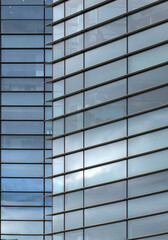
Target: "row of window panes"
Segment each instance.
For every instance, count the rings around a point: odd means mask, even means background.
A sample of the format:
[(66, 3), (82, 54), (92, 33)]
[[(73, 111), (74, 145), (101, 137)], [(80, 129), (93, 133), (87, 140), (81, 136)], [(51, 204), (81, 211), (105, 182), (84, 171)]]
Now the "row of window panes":
[[(47, 24), (52, 21), (50, 20), (45, 20), (45, 23), (44, 20), (1, 20), (1, 32), (4, 33), (33, 33), (37, 34), (38, 33), (43, 33), (44, 35), (44, 24)], [(45, 33), (52, 33), (52, 28), (50, 27), (46, 27), (45, 29)], [(37, 42), (36, 44), (38, 44)]]
[[(127, 218), (126, 217), (126, 201), (122, 201), (122, 202), (110, 204), (93, 208), (85, 209), (84, 212), (81, 210), (68, 213), (65, 214), (65, 230), (70, 229), (77, 228), (79, 228), (83, 226), (83, 213), (85, 218), (84, 223), (85, 226), (100, 224), (119, 220)], [(128, 218), (136, 217), (144, 215), (146, 215), (158, 212), (167, 211), (168, 207), (167, 203), (168, 197), (168, 193), (162, 193), (164, 194), (159, 194), (151, 196), (140, 198), (133, 200), (129, 200), (128, 203)], [(53, 216), (53, 231), (55, 232), (64, 230), (64, 221), (63, 219), (64, 215), (63, 214), (59, 215)], [(106, 214), (105, 215), (102, 213), (106, 212)]]
[[(163, 20), (167, 18), (167, 13), (168, 3), (166, 2), (161, 4), (142, 11), (128, 16), (128, 31), (133, 31), (138, 29), (155, 23), (161, 20)], [(97, 24), (105, 21), (122, 14), (126, 12), (126, 1), (122, 0), (118, 0), (120, 1), (115, 1), (105, 5), (101, 7), (86, 13), (85, 16), (85, 28), (87, 28)], [(83, 30), (83, 15), (82, 15), (75, 17), (65, 22), (65, 27), (66, 33), (64, 36), (64, 23), (60, 23), (56, 25), (53, 26), (53, 41), (54, 41), (77, 32), (81, 30)], [(118, 8), (116, 12), (116, 8), (114, 12), (114, 7), (117, 7), (113, 5), (118, 5)], [(101, 35), (101, 33), (99, 37), (103, 37)]]
[[(61, 61), (57, 63), (53, 64), (53, 78), (56, 79), (62, 77), (66, 74), (70, 74), (82, 70), (84, 65), (83, 60), (85, 54), (85, 67), (91, 67), (97, 64), (101, 64), (103, 62), (108, 61), (114, 58), (114, 59), (120, 56), (127, 54), (126, 49), (126, 39), (123, 39), (116, 42), (111, 43), (92, 50), (84, 54), (80, 54), (69, 58), (64, 61)], [(166, 43), (165, 45), (159, 46), (139, 53), (128, 57), (128, 73), (135, 72), (167, 61), (167, 56), (168, 46)], [(114, 77), (122, 76), (123, 75), (121, 71), (122, 70), (125, 75), (126, 73), (126, 64), (124, 64), (124, 60), (120, 61), (112, 62), (113, 66), (117, 64), (117, 68), (114, 73), (109, 73), (104, 74), (104, 78), (112, 74)], [(97, 68), (90, 71), (86, 72), (86, 74), (91, 74), (93, 72), (97, 70), (101, 70), (104, 66)], [(120, 64), (120, 68), (122, 63), (123, 65), (121, 69), (119, 73), (117, 71)], [(100, 75), (96, 83), (102, 82), (102, 78), (99, 82)], [(109, 51), (109, 48), (113, 49), (113, 51)], [(6, 74), (5, 69), (4, 70), (4, 74)], [(105, 67), (109, 67), (106, 64)], [(87, 80), (87, 75), (86, 76), (86, 82)], [(64, 70), (65, 67), (65, 72)]]
[[(124, 18), (95, 29), (87, 32), (84, 34), (85, 38), (85, 48), (90, 47), (95, 45), (96, 44), (102, 43), (106, 41), (114, 38), (118, 36), (122, 35), (126, 33), (126, 19)], [(168, 28), (168, 24), (166, 23), (152, 28), (130, 36), (129, 38), (128, 36), (128, 52), (135, 51), (153, 44), (155, 44), (161, 41), (167, 40), (168, 35), (167, 32)], [(71, 54), (75, 52), (79, 51), (83, 49), (83, 34), (69, 39), (65, 41), (65, 45), (66, 51), (65, 55)], [(54, 45), (53, 46), (53, 58), (54, 60), (60, 58), (64, 56), (64, 42), (61, 42)]]
[[(160, 148), (166, 147), (167, 141), (166, 134), (168, 130), (164, 129), (162, 130), (142, 135), (132, 138), (131, 137), (128, 141), (128, 153), (131, 157), (131, 155), (140, 154), (144, 152), (151, 151)], [(65, 137), (65, 151), (68, 152), (74, 151), (83, 148), (83, 134), (81, 131), (80, 133), (76, 133)], [(107, 132), (100, 134), (101, 138), (99, 139), (89, 139), (90, 133), (94, 134), (93, 133), (94, 129), (91, 130), (86, 132), (88, 138), (85, 138), (85, 144), (87, 144), (87, 146), (93, 146), (96, 144), (101, 144), (105, 142), (109, 141), (110, 137)], [(64, 153), (64, 137), (53, 140), (53, 155), (58, 155)], [(103, 163), (105, 158), (106, 159), (103, 154), (104, 154), (105, 149), (109, 147), (109, 145), (99, 147), (88, 150), (86, 150), (86, 153), (88, 153), (88, 157), (93, 154), (94, 155), (99, 149), (99, 160), (100, 158)], [(124, 121), (121, 121), (116, 123), (112, 126), (119, 125), (117, 126), (122, 128), (121, 129), (119, 133), (115, 133), (118, 134), (111, 139), (117, 139), (121, 137), (121, 136), (125, 137), (125, 132), (124, 128), (126, 128), (126, 126), (120, 124), (123, 123), (124, 125)], [(3, 146), (6, 146), (7, 144), (5, 140), (9, 138), (10, 139), (12, 140), (12, 137), (10, 138), (6, 136), (5, 138), (5, 135), (2, 139)], [(106, 126), (100, 127), (97, 130), (101, 130), (104, 131), (104, 129), (108, 129), (108, 125), (104, 125)], [(116, 159), (116, 155), (120, 156), (119, 149), (115, 154), (115, 158), (113, 159)], [(94, 158), (94, 164), (96, 164), (98, 160)], [(123, 142), (118, 142), (116, 143), (120, 144)], [(103, 132), (99, 131), (98, 133), (98, 134)], [(108, 159), (111, 156), (107, 156)], [(145, 142), (145, 145), (142, 144)]]
[[(71, 210), (80, 208), (84, 206), (91, 206), (99, 204), (102, 204), (119, 200), (127, 198), (126, 197), (126, 181), (122, 181), (118, 182), (105, 185), (92, 188), (86, 189), (83, 191), (76, 191), (71, 193), (67, 193), (64, 195), (60, 195), (53, 197), (53, 213), (57, 213), (61, 212), (65, 210)], [(134, 179), (128, 181), (129, 191), (128, 197), (134, 197), (139, 195), (148, 194), (159, 191), (166, 190), (166, 186), (165, 181), (167, 181), (168, 177), (167, 176), (167, 172), (160, 172), (162, 173), (157, 173)], [(160, 182), (164, 185), (160, 185), (159, 183)], [(65, 202), (65, 209), (64, 206), (64, 200)], [(142, 170), (141, 175), (143, 172)], [(159, 182), (155, 181), (158, 180)], [(166, 164), (166, 159), (165, 162)]]
[[(65, 239), (63, 233), (61, 234), (55, 234), (53, 239), (56, 240), (68, 240), (72, 238), (75, 240), (81, 239), (90, 240), (95, 239), (100, 240), (103, 238), (112, 239), (110, 240), (121, 239), (126, 239), (126, 231), (127, 227), (126, 222), (122, 221), (124, 222), (95, 227), (89, 228), (84, 230), (84, 234), (85, 238), (83, 238), (83, 230), (72, 231), (68, 232), (65, 233)], [(137, 237), (141, 237), (156, 234), (163, 233), (167, 231), (168, 214), (162, 214), (154, 216), (128, 221), (128, 237), (130, 238)], [(146, 238), (144, 239), (151, 240), (166, 240), (168, 235), (167, 234), (165, 235), (159, 236)], [(157, 223), (159, 222), (160, 224)]]
[[(144, 93), (128, 98), (128, 114), (131, 114), (143, 111), (154, 107), (158, 107), (162, 105), (167, 104), (167, 87), (168, 89), (167, 85), (166, 87), (159, 88), (155, 90)], [(90, 110), (86, 111), (84, 116), (86, 124), (85, 125), (86, 127), (94, 124), (94, 122), (97, 123), (96, 118), (97, 114), (95, 113), (102, 109), (106, 110), (105, 109), (109, 106), (114, 107), (118, 105), (118, 103), (121, 108), (117, 110), (113, 114), (115, 118), (119, 115), (120, 118), (120, 116), (124, 116), (125, 112), (124, 110), (126, 106), (126, 104), (124, 100), (123, 100), (109, 105), (100, 107)], [(83, 108), (83, 95), (82, 93), (73, 96), (66, 99), (65, 103), (66, 103), (66, 113), (74, 112)], [(54, 107), (54, 113), (53, 117), (57, 117), (60, 116), (64, 114), (64, 99), (56, 101), (53, 105)], [(82, 114), (78, 115), (77, 114), (65, 119), (68, 123), (72, 118), (76, 118), (77, 119), (76, 123), (77, 127), (78, 130), (80, 128), (78, 127), (83, 125), (82, 120)], [(99, 116), (100, 120), (101, 123), (103, 121), (100, 119), (106, 119), (106, 114), (105, 112), (105, 116)], [(89, 118), (92, 117), (92, 122), (89, 123)], [(62, 124), (63, 123), (63, 119), (58, 121), (61, 123), (62, 120)]]

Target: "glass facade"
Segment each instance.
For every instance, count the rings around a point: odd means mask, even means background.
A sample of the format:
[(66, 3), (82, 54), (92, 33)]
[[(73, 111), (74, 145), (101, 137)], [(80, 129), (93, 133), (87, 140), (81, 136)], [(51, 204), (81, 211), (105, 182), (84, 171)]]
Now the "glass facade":
[(53, 29), (53, 39), (48, 46), (53, 46), (53, 72), (53, 79), (49, 82), (53, 84), (53, 114), (52, 118), (53, 130), (52, 140), (53, 144), (53, 154), (50, 158), (53, 162), (53, 175), (49, 177), (53, 183), (53, 193), (49, 196), (53, 197), (53, 211), (51, 215), (53, 221), (52, 232), (46, 236), (53, 236), (53, 240), (120, 240), (131, 239), (162, 240), (167, 239), (168, 223), (168, 140), (167, 136), (168, 102), (168, 72), (167, 61), (168, 45), (167, 1), (145, 0), (118, 0), (112, 1), (94, 0), (74, 0), (64, 1), (54, 0), (50, 6), (53, 10), (53, 21), (50, 25)]
[(45, 82), (51, 80), (52, 74), (52, 70), (51, 65), (44, 65), (45, 61), (52, 61), (52, 47), (44, 45), (52, 40), (52, 28), (44, 26), (52, 20), (52, 11), (45, 5), (51, 4), (51, 0), (2, 0), (0, 5), (1, 15), (1, 80), (0, 84), (1, 96), (1, 182), (1, 222), (0, 231), (2, 240), (51, 240), (51, 236), (45, 236), (45, 233), (51, 232), (52, 226), (51, 217), (45, 215), (52, 213), (52, 203), (51, 198), (45, 198), (45, 195), (51, 194), (52, 190), (51, 180), (43, 178), (52, 174), (52, 168), (51, 161), (46, 159), (51, 153), (51, 143), (45, 139), (52, 136), (52, 124), (43, 120), (52, 117), (52, 104), (45, 101), (50, 99), (52, 95), (52, 86), (48, 84), (46, 86)]

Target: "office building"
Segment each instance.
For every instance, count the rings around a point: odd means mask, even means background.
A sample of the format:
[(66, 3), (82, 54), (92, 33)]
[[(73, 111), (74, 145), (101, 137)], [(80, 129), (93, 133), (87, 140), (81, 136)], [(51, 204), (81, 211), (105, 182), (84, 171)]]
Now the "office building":
[(51, 194), (52, 188), (50, 179), (44, 180), (44, 176), (51, 175), (51, 160), (45, 160), (45, 157), (51, 156), (51, 143), (44, 138), (51, 137), (51, 123), (48, 122), (44, 123), (44, 118), (51, 118), (52, 107), (50, 103), (44, 101), (50, 99), (52, 90), (50, 85), (45, 85), (45, 81), (51, 80), (52, 73), (50, 64), (45, 67), (44, 62), (52, 60), (52, 51), (50, 46), (45, 48), (44, 45), (52, 40), (52, 28), (43, 27), (52, 20), (52, 12), (50, 8), (45, 8), (46, 4), (50, 4), (52, 1), (38, 0), (2, 0), (0, 4), (1, 10), (1, 109), (1, 224), (0, 231), (2, 240), (50, 240), (51, 236), (45, 237), (45, 232), (51, 232), (51, 218), (43, 215), (51, 213), (51, 209), (52, 203), (50, 198), (44, 198), (45, 195)]
[(53, 129), (53, 156), (47, 159), (53, 159), (53, 194), (49, 195), (53, 198), (53, 230), (48, 236), (53, 236), (53, 240), (124, 240), (128, 239), (163, 240), (168, 239), (168, 140), (167, 136), (168, 106), (168, 69), (167, 64), (168, 48), (167, 44), (168, 30), (167, 16), (168, 8), (168, 1), (144, 0), (73, 0), (65, 1), (55, 0), (50, 6), (53, 10), (53, 22), (49, 25), (53, 27), (53, 40), (48, 46), (53, 46), (53, 75), (53, 79), (47, 82), (53, 83), (53, 115), (52, 119)]

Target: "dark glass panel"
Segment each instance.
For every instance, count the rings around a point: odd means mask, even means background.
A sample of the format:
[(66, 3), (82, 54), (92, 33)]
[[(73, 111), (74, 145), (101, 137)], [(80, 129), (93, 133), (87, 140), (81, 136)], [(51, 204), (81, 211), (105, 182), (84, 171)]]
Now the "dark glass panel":
[(44, 197), (42, 193), (10, 193), (2, 192), (1, 195), (1, 204), (4, 205), (16, 205), (21, 206), (30, 205), (34, 206), (43, 205), (43, 203)]
[(168, 100), (168, 87), (164, 87), (151, 91), (132, 97), (128, 99), (128, 114), (130, 114), (138, 112), (151, 108), (161, 106), (159, 105), (167, 104)]
[(5, 76), (36, 76), (43, 76), (44, 74), (44, 68), (43, 64), (2, 64), (2, 75)]
[(29, 222), (23, 221), (2, 221), (1, 224), (1, 228), (2, 234), (6, 234), (4, 233), (11, 234), (43, 234), (43, 222), (41, 221), (37, 222), (33, 221)]
[(34, 192), (41, 191), (45, 190), (43, 188), (43, 179), (26, 179), (8, 178), (3, 178), (1, 181), (1, 190), (4, 191), (23, 191), (25, 192), (30, 191)]
[(2, 6), (1, 9), (1, 15), (2, 19), (43, 19), (44, 17), (44, 10), (43, 6)]
[(9, 92), (11, 93), (2, 93), (2, 105), (43, 105), (44, 103), (44, 98), (43, 93), (15, 93)]
[(44, 148), (44, 140), (42, 136), (3, 136), (2, 139), (2, 143), (1, 147), (4, 148), (34, 148), (32, 149), (40, 148)]
[(43, 220), (43, 208), (37, 207), (1, 207), (1, 219), (3, 220), (7, 219), (12, 220), (18, 220), (16, 219), (23, 220)]
[(166, 171), (164, 172), (158, 173), (142, 177), (132, 179), (128, 181), (128, 191), (129, 197), (135, 196), (138, 195), (147, 194), (153, 192), (165, 190), (167, 189), (168, 176), (168, 172)]
[(33, 48), (44, 47), (44, 36), (40, 36), (36, 35), (37, 36), (25, 35), (27, 36), (21, 35), (2, 35), (1, 37), (1, 41), (2, 47), (7, 48)]
[(1, 81), (1, 90), (4, 91), (43, 91), (44, 89), (44, 79), (42, 78), (2, 78)]
[(32, 50), (28, 49), (30, 50), (1, 50), (2, 55), (1, 56), (1, 61), (6, 62), (43, 62), (44, 60), (44, 51), (42, 50)]
[(29, 119), (38, 120), (43, 120), (44, 116), (44, 109), (41, 107), (3, 107), (2, 106), (1, 111), (2, 116), (1, 114), (2, 119), (21, 119), (25, 120)]
[(9, 5), (7, 4), (12, 5), (37, 5), (35, 4), (39, 5), (37, 4), (42, 5), (43, 5), (43, 1), (45, 0), (1, 0), (1, 4), (4, 5)]
[(41, 163), (41, 165), (39, 164), (35, 165), (37, 164), (30, 165), (32, 164), (2, 164), (1, 167), (1, 176), (4, 177), (43, 177), (44, 167)]
[(1, 132), (7, 134), (43, 134), (44, 132), (44, 122), (37, 122), (39, 121), (33, 122), (34, 121), (29, 122), (13, 121), (3, 121), (1, 124)]
[(44, 24), (43, 20), (2, 20), (1, 23), (2, 33), (44, 33)]
[[(85, 229), (85, 240), (100, 240), (104, 239), (111, 240), (122, 240), (126, 239), (126, 223), (124, 222), (120, 222), (122, 223), (118, 223), (109, 225), (101, 226)], [(104, 213), (103, 214), (104, 216)]]
[[(127, 101), (123, 100), (121, 101), (120, 101), (112, 103), (99, 107), (89, 110), (84, 113), (85, 119), (85, 127), (88, 127), (97, 124), (105, 122), (109, 120), (110, 120), (121, 117), (126, 115), (126, 102)], [(101, 111), (101, 115), (100, 113)]]
[(43, 162), (43, 151), (41, 150), (2, 150), (1, 153), (1, 161), (4, 162), (9, 162), (14, 163), (12, 162), (17, 162), (24, 163), (22, 162), (29, 163), (34, 163)]
[(128, 92), (130, 93), (138, 91), (155, 86), (161, 84), (166, 83), (168, 80), (168, 67), (167, 65), (139, 74), (136, 75), (128, 78)]
[(85, 206), (94, 205), (107, 202), (114, 201), (120, 199), (124, 199), (126, 196), (126, 182), (117, 182), (119, 183), (115, 183), (102, 186), (89, 189), (86, 189), (84, 194), (85, 198)]

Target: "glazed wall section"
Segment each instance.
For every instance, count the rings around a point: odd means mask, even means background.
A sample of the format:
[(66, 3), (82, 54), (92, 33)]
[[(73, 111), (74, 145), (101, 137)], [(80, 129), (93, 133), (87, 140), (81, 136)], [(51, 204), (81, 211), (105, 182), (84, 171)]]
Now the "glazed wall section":
[(52, 60), (52, 52), (51, 47), (44, 47), (44, 44), (51, 41), (52, 32), (51, 28), (44, 27), (52, 18), (52, 10), (44, 7), (51, 1), (35, 0), (2, 0), (1, 3), (1, 239), (34, 240), (50, 240), (50, 237), (44, 237), (44, 234), (51, 231), (51, 218), (43, 215), (50, 213), (52, 205), (51, 199), (47, 198), (46, 201), (44, 196), (51, 193), (52, 189), (50, 180), (44, 180), (44, 177), (51, 174), (51, 162), (44, 158), (51, 155), (51, 142), (46, 142), (45, 139), (52, 135), (51, 123), (44, 122), (44, 119), (51, 118), (52, 108), (51, 103), (44, 102), (51, 98), (52, 90), (51, 85), (45, 85), (45, 82), (51, 79), (52, 73), (51, 66), (45, 66), (43, 62)]
[(156, 1), (122, 0), (112, 1), (70, 0), (68, 1), (55, 1), (51, 6), (53, 10), (53, 39), (51, 43), (53, 47), (53, 81), (53, 115), (52, 119), (53, 125), (53, 177), (53, 229), (51, 234), (54, 240), (95, 240), (110, 239), (117, 240), (132, 239), (163, 240), (167, 238), (168, 208), (167, 204), (168, 194), (167, 190), (168, 170), (167, 156), (168, 150), (167, 130), (168, 108), (168, 95), (167, 40), (168, 34), (167, 11), (168, 5), (167, 1)]

